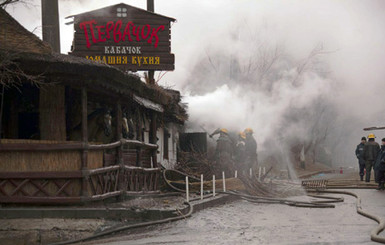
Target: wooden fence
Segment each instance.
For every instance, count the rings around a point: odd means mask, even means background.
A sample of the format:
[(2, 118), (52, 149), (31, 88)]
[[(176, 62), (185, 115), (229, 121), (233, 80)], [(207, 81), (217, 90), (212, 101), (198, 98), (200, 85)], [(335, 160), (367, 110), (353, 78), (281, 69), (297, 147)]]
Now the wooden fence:
[[(0, 171), (0, 203), (43, 203), (47, 204), (76, 203), (95, 200), (99, 200), (115, 196), (136, 193), (150, 193), (159, 192), (159, 186), (160, 168), (154, 168), (152, 156), (156, 153), (157, 145), (144, 143), (139, 141), (122, 139), (122, 140), (110, 144), (98, 145), (94, 145), (81, 143), (49, 144), (9, 143), (0, 142), (0, 154), (18, 154), (18, 152), (30, 152), (37, 154), (42, 151), (56, 152), (71, 151), (76, 150), (83, 151), (116, 149), (117, 154), (104, 154), (104, 167), (91, 169), (83, 168), (76, 169), (69, 171), (13, 171), (15, 170), (7, 171), (4, 170)], [(125, 146), (128, 150), (123, 150)]]

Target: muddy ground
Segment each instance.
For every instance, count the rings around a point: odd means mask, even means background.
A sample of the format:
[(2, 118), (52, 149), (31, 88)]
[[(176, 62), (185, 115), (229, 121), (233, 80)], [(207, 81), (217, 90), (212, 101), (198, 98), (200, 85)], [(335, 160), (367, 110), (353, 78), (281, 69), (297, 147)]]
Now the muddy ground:
[[(245, 201), (241, 201), (218, 207), (207, 209), (195, 214), (191, 218), (172, 223), (147, 228), (140, 231), (130, 231), (97, 241), (84, 243), (93, 245), (100, 244), (108, 245), (141, 244), (299, 244), (303, 245), (314, 244), (376, 244), (370, 240), (370, 232), (377, 224), (373, 221), (356, 214), (355, 198), (348, 196), (344, 196), (345, 202), (336, 204), (336, 208), (324, 208), (320, 209), (308, 208), (300, 208), (274, 204), (255, 204)], [(380, 192), (373, 190), (353, 190), (363, 197), (363, 208), (385, 218), (385, 192)]]
[[(88, 236), (112, 227), (116, 227), (128, 223), (124, 220), (84, 219), (55, 219), (46, 218), (42, 219), (0, 219), (0, 245), (27, 245), (48, 244), (53, 242), (69, 240)], [(170, 210), (181, 209), (186, 206), (182, 203), (186, 200), (181, 196), (167, 196), (169, 197), (153, 198), (137, 198), (118, 203), (95, 204), (91, 207), (125, 208), (133, 210), (137, 212), (148, 209), (161, 210)]]

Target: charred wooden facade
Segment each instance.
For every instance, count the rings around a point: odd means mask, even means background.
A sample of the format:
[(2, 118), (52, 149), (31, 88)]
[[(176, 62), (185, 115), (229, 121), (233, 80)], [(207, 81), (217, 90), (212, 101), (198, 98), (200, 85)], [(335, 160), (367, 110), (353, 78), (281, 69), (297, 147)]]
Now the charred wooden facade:
[(165, 150), (163, 144), (169, 144), (171, 139), (159, 140), (165, 129), (174, 127), (173, 135), (177, 138), (178, 128), (186, 119), (186, 112), (180, 105), (180, 96), (175, 96), (175, 92), (165, 90), (155, 85), (150, 86), (141, 81), (139, 77), (121, 71), (103, 63), (97, 63), (83, 58), (53, 53), (49, 46), (27, 31), (8, 14), (0, 8), (0, 87), (4, 87), (0, 136), (0, 203), (72, 203), (100, 199), (127, 194), (159, 191), (160, 164), (165, 161), (159, 149)]

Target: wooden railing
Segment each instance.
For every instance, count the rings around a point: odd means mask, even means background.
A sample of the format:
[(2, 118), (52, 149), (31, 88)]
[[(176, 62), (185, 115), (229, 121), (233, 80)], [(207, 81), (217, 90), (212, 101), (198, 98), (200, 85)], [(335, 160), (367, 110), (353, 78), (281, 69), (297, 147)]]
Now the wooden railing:
[[(160, 168), (150, 168), (151, 158), (152, 154), (156, 154), (157, 145), (144, 143), (139, 141), (123, 139), (112, 143), (99, 145), (75, 142), (52, 144), (6, 143), (0, 143), (0, 152), (9, 152), (24, 151), (37, 151), (36, 155), (41, 151), (58, 151), (77, 150), (81, 151), (98, 150), (117, 149), (117, 154), (111, 155), (112, 162), (105, 167), (93, 169), (82, 168), (71, 171), (46, 171), (0, 172), (0, 203), (44, 203), (49, 204), (74, 203), (104, 199), (109, 197), (135, 193), (151, 193), (159, 191), (159, 184)], [(127, 146), (132, 152), (123, 150), (123, 146)], [(106, 161), (106, 153), (103, 161)], [(146, 151), (147, 155), (143, 155)], [(121, 154), (118, 153), (120, 149)]]
[[(119, 166), (113, 166), (98, 169), (82, 171), (60, 172), (16, 172), (0, 173), (0, 203), (42, 203), (49, 204), (72, 203), (104, 199), (110, 197), (135, 193), (139, 194), (159, 192), (159, 184), (160, 168), (155, 168), (149, 169), (137, 167)], [(82, 181), (86, 182), (89, 195), (84, 196), (80, 190)]]
[(158, 168), (151, 168), (153, 169), (144, 168), (132, 167), (124, 166), (124, 175), (126, 179), (124, 180), (125, 185), (124, 189), (125, 188), (127, 192), (153, 192), (158, 191), (160, 169)]
[(82, 177), (82, 171), (67, 171), (65, 172), (0, 172), (0, 203), (47, 203), (78, 202), (81, 200), (80, 185)]
[(0, 152), (3, 151), (54, 151), (77, 150), (98, 150), (111, 149), (119, 147), (123, 145), (128, 145), (133, 147), (137, 147), (147, 149), (151, 149), (155, 150), (158, 146), (154, 144), (145, 143), (137, 140), (132, 140), (120, 139), (122, 140), (107, 144), (93, 144), (78, 142), (61, 143), (49, 144), (44, 144), (16, 143), (0, 143)]

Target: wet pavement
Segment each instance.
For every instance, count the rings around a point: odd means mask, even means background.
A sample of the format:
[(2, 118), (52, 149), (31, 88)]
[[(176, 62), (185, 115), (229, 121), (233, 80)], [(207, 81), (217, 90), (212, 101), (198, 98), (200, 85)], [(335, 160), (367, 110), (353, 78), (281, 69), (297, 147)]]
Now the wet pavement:
[[(370, 241), (370, 232), (378, 223), (357, 214), (355, 204), (356, 198), (344, 195), (345, 202), (336, 204), (336, 208), (314, 209), (293, 207), (275, 204), (255, 204), (244, 201), (237, 201), (233, 203), (201, 211), (195, 214), (190, 218), (173, 223), (148, 227), (142, 230), (130, 231), (97, 241), (86, 243), (91, 244), (123, 245), (128, 244), (377, 244)], [(363, 209), (385, 218), (385, 192), (380, 192), (373, 190), (348, 190), (358, 193), (362, 198)]]

